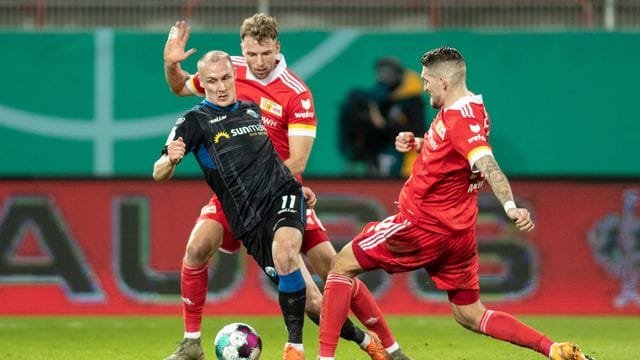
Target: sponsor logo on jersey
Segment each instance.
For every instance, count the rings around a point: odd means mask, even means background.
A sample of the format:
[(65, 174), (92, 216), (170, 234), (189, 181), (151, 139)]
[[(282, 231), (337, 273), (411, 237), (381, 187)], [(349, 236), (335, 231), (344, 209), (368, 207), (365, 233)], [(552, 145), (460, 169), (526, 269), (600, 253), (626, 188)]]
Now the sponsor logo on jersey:
[(282, 105), (281, 105), (263, 97), (261, 97), (260, 104), (260, 108), (268, 112), (278, 116), (281, 117), (283, 113), (283, 109)]
[(243, 126), (241, 127), (235, 128), (230, 130), (232, 136), (237, 136), (247, 134), (251, 135), (251, 136), (264, 134), (267, 132), (266, 131), (265, 127), (261, 124), (256, 124), (254, 125)]
[(262, 124), (268, 127), (277, 127), (278, 124), (277, 121), (276, 121), (265, 116), (262, 116)]
[(223, 138), (229, 139), (230, 137), (230, 136), (227, 132), (223, 131), (219, 132), (214, 136), (214, 143), (219, 143), (220, 139)]
[(479, 133), (481, 128), (479, 124), (470, 124), (469, 127), (471, 131), (475, 133)]
[(471, 137), (467, 140), (469, 144), (470, 144), (477, 141), (481, 141), (485, 142), (487, 141), (486, 137), (480, 134), (477, 134)]
[(222, 116), (218, 116), (210, 120), (209, 119), (209, 123), (215, 123), (223, 120), (227, 118), (227, 115), (220, 115)]
[(436, 128), (436, 133), (439, 135), (442, 140), (444, 140), (446, 131), (446, 128), (442, 120), (440, 120), (436, 123), (435, 130)]
[(307, 112), (298, 113), (294, 113), (294, 117), (298, 119), (303, 119), (310, 118), (314, 117), (314, 112), (313, 112), (305, 111)]
[(302, 99), (301, 102), (302, 107), (306, 110), (309, 110), (311, 106), (311, 100), (309, 99)]
[(246, 109), (246, 113), (250, 116), (254, 118), (259, 118), (259, 116), (257, 112), (252, 109), (248, 109), (247, 111)]
[(215, 214), (217, 213), (217, 209), (216, 205), (206, 205), (208, 206), (204, 206), (201, 210), (201, 214), (199, 215), (211, 214)]
[(435, 140), (433, 134), (433, 129), (432, 131), (431, 127), (427, 133), (427, 140), (429, 144), (429, 146), (433, 149), (431, 150), (436, 150), (438, 146), (438, 145)]

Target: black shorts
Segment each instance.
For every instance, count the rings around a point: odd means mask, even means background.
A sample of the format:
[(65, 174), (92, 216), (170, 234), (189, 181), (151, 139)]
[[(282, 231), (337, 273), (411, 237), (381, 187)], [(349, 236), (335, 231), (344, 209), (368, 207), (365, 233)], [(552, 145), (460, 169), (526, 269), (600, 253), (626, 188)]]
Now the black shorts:
[(298, 186), (291, 186), (284, 190), (274, 197), (274, 201), (269, 210), (269, 214), (263, 218), (267, 219), (262, 223), (242, 236), (242, 241), (247, 251), (255, 260), (261, 268), (274, 284), (278, 285), (279, 279), (275, 267), (273, 259), (272, 248), (273, 239), (276, 231), (281, 227), (292, 227), (297, 228), (303, 236), (306, 224), (306, 204), (300, 184), (295, 184)]

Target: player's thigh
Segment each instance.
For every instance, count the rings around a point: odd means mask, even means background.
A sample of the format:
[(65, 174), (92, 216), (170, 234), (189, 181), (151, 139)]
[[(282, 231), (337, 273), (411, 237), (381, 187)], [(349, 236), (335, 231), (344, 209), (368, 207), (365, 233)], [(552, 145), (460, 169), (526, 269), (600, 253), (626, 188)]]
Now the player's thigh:
[(324, 242), (315, 246), (307, 252), (307, 256), (312, 265), (313, 269), (324, 281), (330, 269), (332, 261), (336, 255), (336, 252), (333, 246), (330, 242)]
[(224, 229), (221, 223), (214, 220), (208, 219), (199, 219), (196, 223), (190, 235), (187, 245), (185, 255), (185, 262), (188, 265), (199, 265), (208, 261), (218, 248), (222, 245)]
[(352, 277), (358, 275), (364, 271), (360, 265), (354, 254), (352, 246), (352, 242), (350, 242), (342, 248), (342, 249), (335, 257), (332, 263), (330, 271)]

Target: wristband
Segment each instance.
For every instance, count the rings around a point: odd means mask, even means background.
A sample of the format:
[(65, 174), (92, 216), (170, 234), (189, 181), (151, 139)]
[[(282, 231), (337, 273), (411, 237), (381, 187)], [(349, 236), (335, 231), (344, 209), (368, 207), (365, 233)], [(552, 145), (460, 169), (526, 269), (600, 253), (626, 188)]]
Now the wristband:
[(509, 210), (512, 209), (516, 208), (516, 205), (514, 201), (510, 200), (506, 202), (505, 202), (503, 206), (505, 213), (508, 213)]

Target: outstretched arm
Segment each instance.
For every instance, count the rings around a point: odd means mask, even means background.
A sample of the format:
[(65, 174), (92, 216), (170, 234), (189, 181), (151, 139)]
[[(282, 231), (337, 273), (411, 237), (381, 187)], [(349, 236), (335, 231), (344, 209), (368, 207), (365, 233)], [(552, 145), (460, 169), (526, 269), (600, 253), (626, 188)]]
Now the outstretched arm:
[(508, 179), (499, 167), (494, 157), (490, 155), (485, 155), (476, 161), (475, 168), (479, 169), (489, 183), (495, 195), (503, 206), (508, 217), (514, 221), (517, 228), (522, 231), (529, 231), (533, 229), (535, 225), (531, 219), (529, 211), (525, 208), (518, 208), (515, 203), (510, 185)]
[(190, 74), (181, 68), (180, 63), (198, 50), (194, 48), (185, 51), (187, 41), (190, 34), (190, 28), (185, 21), (178, 21), (175, 25), (171, 27), (164, 49), (164, 68), (166, 81), (171, 89), (176, 95), (183, 96), (189, 96), (193, 95), (185, 85), (185, 82), (189, 79)]

